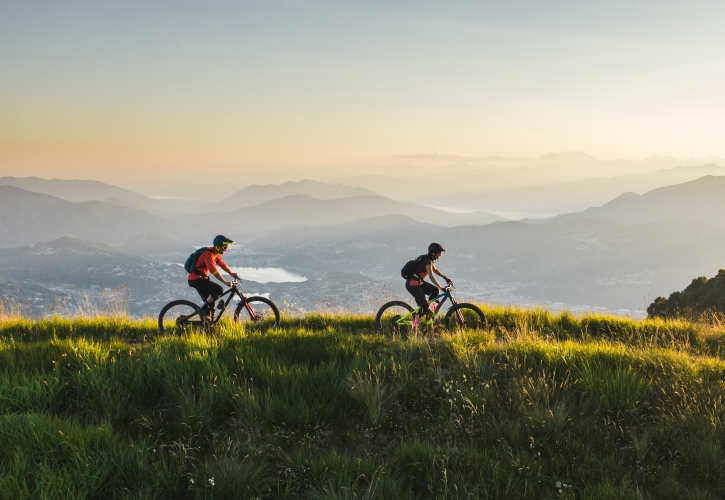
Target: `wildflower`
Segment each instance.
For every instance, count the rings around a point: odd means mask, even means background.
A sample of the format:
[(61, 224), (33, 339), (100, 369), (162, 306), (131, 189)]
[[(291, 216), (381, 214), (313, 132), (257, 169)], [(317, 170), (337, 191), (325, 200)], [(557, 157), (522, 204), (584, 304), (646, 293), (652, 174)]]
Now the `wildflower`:
[(209, 478), (209, 480), (208, 480), (211, 486), (214, 487), (215, 485), (214, 478)]

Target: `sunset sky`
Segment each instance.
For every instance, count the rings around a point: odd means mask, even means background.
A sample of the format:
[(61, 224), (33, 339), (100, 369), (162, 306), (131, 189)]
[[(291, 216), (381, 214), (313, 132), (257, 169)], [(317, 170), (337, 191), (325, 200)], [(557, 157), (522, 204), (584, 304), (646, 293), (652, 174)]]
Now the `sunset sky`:
[(272, 166), (359, 165), (411, 154), (496, 155), (534, 158), (552, 151), (583, 151), (602, 159), (671, 155), (681, 158), (725, 155), (725, 2), (642, 1), (384, 2), (96, 2), (38, 2), (0, 1), (0, 175), (82, 176), (95, 179), (108, 170), (171, 172), (185, 164), (218, 164)]

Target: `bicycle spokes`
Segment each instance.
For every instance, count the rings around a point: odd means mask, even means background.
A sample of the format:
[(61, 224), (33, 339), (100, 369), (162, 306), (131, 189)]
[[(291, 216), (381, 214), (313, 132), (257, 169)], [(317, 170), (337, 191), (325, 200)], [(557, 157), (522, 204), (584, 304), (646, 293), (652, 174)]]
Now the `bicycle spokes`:
[(400, 332), (409, 328), (414, 325), (414, 317), (407, 309), (401, 306), (393, 306), (385, 310), (383, 315), (380, 318), (380, 325), (384, 333), (389, 334), (396, 331)]
[(160, 321), (163, 326), (163, 333), (180, 335), (193, 329), (203, 327), (204, 324), (198, 312), (198, 310), (192, 303), (175, 303), (166, 308)]
[(244, 325), (246, 329), (277, 328), (279, 321), (279, 313), (271, 302), (261, 297), (255, 297), (244, 301), (243, 306), (238, 309), (238, 321)]

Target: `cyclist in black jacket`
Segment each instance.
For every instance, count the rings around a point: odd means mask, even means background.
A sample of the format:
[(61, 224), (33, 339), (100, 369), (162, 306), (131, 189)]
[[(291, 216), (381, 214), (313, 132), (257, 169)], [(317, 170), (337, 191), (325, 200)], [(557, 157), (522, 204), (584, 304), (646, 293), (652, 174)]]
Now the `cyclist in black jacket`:
[[(421, 309), (421, 318), (423, 314), (429, 316), (433, 315), (429, 309), (428, 300), (439, 294), (441, 286), (437, 281), (434, 275), (436, 274), (445, 279), (448, 284), (453, 283), (448, 277), (439, 271), (435, 265), (435, 261), (439, 259), (445, 250), (439, 243), (431, 243), (428, 247), (428, 254), (421, 259), (411, 276), (406, 282), (406, 289), (414, 298), (416, 303)], [(431, 284), (423, 280), (429, 276), (433, 284)]]

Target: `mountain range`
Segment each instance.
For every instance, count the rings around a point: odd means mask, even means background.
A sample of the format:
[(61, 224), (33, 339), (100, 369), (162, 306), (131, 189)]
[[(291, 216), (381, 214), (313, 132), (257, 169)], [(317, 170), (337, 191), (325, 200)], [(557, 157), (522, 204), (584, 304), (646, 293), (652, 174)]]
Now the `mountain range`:
[(725, 169), (715, 164), (697, 166), (682, 166), (670, 169), (662, 169), (649, 173), (610, 177), (596, 177), (556, 184), (530, 186), (523, 188), (513, 188), (502, 190), (474, 191), (466, 191), (442, 196), (438, 201), (439, 205), (454, 207), (481, 209), (503, 214), (535, 214), (539, 217), (543, 217), (584, 210), (590, 207), (603, 204), (627, 192), (644, 193), (661, 187), (690, 181), (708, 175), (725, 176)]
[(441, 242), (447, 249), (438, 266), (455, 279), (462, 293), (484, 300), (514, 303), (561, 303), (570, 306), (592, 306), (625, 311), (643, 310), (657, 296), (681, 287), (693, 277), (720, 268), (725, 260), (725, 229), (706, 225), (663, 222), (626, 226), (607, 221), (576, 219), (554, 224), (533, 224), (513, 221), (481, 226), (461, 226), (452, 228), (403, 226), (362, 231), (343, 236), (330, 227), (319, 228), (306, 239), (301, 228), (293, 238), (288, 238), (287, 230), (250, 242), (245, 265), (260, 265), (282, 267), (307, 276), (320, 276), (326, 272), (358, 272), (378, 280), (399, 280), (399, 272), (404, 262), (422, 253), (431, 241)]
[[(46, 298), (45, 284), (84, 287), (133, 283), (134, 300), (156, 304), (159, 288), (141, 286), (130, 275), (144, 272), (131, 264), (138, 255), (158, 261), (181, 262), (190, 251), (221, 232), (238, 241), (227, 260), (236, 266), (281, 267), (310, 278), (306, 283), (269, 285), (276, 297), (292, 302), (311, 301), (311, 294), (357, 293), (357, 287), (383, 282), (397, 296), (404, 293), (398, 277), (401, 264), (424, 251), (430, 241), (438, 241), (448, 248), (440, 265), (455, 278), (462, 294), (495, 302), (608, 308), (625, 312), (643, 309), (656, 297), (684, 287), (694, 276), (714, 274), (725, 260), (725, 177), (705, 176), (693, 181), (659, 188), (642, 194), (626, 193), (600, 206), (543, 220), (508, 221), (484, 212), (458, 214), (371, 194), (363, 194), (349, 186), (322, 186), (311, 182), (291, 183), (283, 187), (263, 186), (243, 190), (228, 201), (228, 205), (266, 200), (252, 206), (219, 212), (180, 214), (162, 217), (143, 210), (120, 206), (110, 201), (73, 202), (9, 186), (0, 186), (0, 245), (15, 247), (68, 236), (112, 246), (102, 251), (124, 254), (130, 271), (116, 277), (95, 275), (97, 266), (87, 264), (91, 250), (68, 244), (62, 253), (65, 264), (54, 264), (44, 256), (60, 251), (42, 244), (17, 250), (5, 249), (6, 265), (0, 273), (0, 292), (34, 286), (37, 297)], [(63, 278), (45, 273), (55, 265), (76, 270)], [(187, 293), (182, 272), (179, 278), (177, 294)], [(310, 190), (327, 199), (289, 192)], [(112, 275), (116, 266), (101, 271)]]
[(128, 208), (94, 200), (76, 203), (60, 199), (49, 195), (31, 192), (16, 187), (0, 186), (0, 246), (16, 246), (51, 240), (64, 236), (69, 236), (95, 242), (117, 245), (136, 235), (143, 233), (152, 233), (173, 232), (177, 230), (177, 224), (139, 209)]
[[(465, 224), (485, 224), (505, 219), (485, 212), (459, 214), (367, 193), (367, 190), (310, 182), (301, 182), (272, 187), (246, 188), (219, 204), (208, 204), (207, 209), (230, 208), (221, 212), (198, 212), (160, 216), (145, 210), (117, 204), (115, 198), (105, 201), (95, 200), (76, 202), (11, 186), (0, 186), (0, 246), (12, 246), (52, 240), (64, 236), (123, 247), (131, 251), (158, 253), (162, 244), (171, 244), (170, 252), (204, 241), (210, 241), (215, 234), (223, 233), (235, 239), (257, 237), (287, 226), (303, 224), (318, 226), (351, 222), (373, 216), (405, 215), (421, 222), (450, 226)], [(99, 195), (110, 193), (104, 186), (91, 183), (90, 187)], [(307, 194), (287, 195), (296, 191), (313, 192), (325, 199), (319, 199)], [(65, 190), (70, 197), (83, 198), (77, 191)], [(248, 203), (255, 203), (261, 199), (267, 200), (245, 208), (233, 208)], [(269, 200), (276, 193), (280, 197)]]
[(580, 219), (591, 219), (612, 221), (622, 225), (631, 225), (659, 221), (668, 221), (682, 223), (708, 224), (721, 227), (725, 226), (725, 176), (712, 176), (708, 175), (689, 182), (655, 189), (644, 194), (626, 193), (599, 207), (593, 207), (577, 213), (562, 215), (549, 220), (558, 222), (563, 220)]
[(196, 214), (192, 216), (184, 216), (184, 220), (196, 225), (205, 224), (211, 217), (215, 222), (216, 226), (232, 233), (258, 236), (288, 226), (300, 225), (313, 226), (324, 226), (350, 222), (374, 216), (395, 215), (402, 215), (421, 222), (447, 226), (470, 224), (485, 224), (506, 219), (482, 211), (462, 214), (449, 212), (408, 202), (399, 201), (376, 195), (353, 196), (336, 199), (318, 199), (308, 195), (291, 195), (267, 201), (254, 206), (233, 211), (210, 214)]

